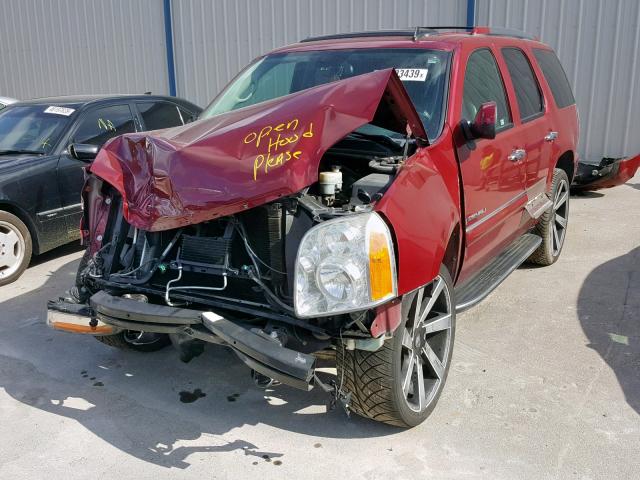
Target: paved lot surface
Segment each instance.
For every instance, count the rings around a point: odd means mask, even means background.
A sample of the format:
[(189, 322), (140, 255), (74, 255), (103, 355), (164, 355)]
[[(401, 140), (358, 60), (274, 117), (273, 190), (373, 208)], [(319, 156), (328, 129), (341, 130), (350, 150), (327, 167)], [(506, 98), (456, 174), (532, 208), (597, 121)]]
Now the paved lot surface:
[[(0, 479), (63, 479), (112, 478), (154, 479), (265, 478), (483, 478), (636, 479), (640, 474), (640, 179), (639, 175), (628, 184), (599, 194), (572, 198), (569, 237), (561, 260), (551, 268), (521, 268), (482, 304), (460, 317), (451, 373), (438, 407), (424, 425), (405, 432), (358, 418), (347, 419), (340, 410), (325, 413), (325, 396), (317, 391), (306, 394), (284, 387), (265, 392), (253, 388), (247, 369), (227, 350), (211, 348), (189, 364), (181, 364), (172, 349), (145, 355), (112, 350), (90, 338), (50, 331), (44, 324), (44, 303), (71, 284), (80, 254), (77, 248), (65, 248), (38, 260), (15, 285), (0, 288)], [(191, 403), (181, 403), (179, 392), (199, 389), (207, 395)]]

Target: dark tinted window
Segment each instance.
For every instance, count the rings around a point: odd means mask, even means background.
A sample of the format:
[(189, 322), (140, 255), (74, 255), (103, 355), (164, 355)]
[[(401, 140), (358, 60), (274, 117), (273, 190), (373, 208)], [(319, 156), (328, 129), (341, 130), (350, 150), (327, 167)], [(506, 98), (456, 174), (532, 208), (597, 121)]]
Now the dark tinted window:
[(525, 120), (538, 114), (544, 110), (543, 101), (540, 89), (530, 64), (523, 51), (516, 48), (504, 48), (502, 51), (515, 91), (520, 113), (521, 119)]
[(74, 142), (90, 144), (101, 146), (108, 140), (116, 136), (135, 131), (134, 123), (132, 114), (128, 105), (115, 105), (101, 108), (85, 113), (80, 121), (80, 125), (74, 136)]
[(465, 75), (462, 112), (462, 117), (469, 121), (473, 121), (480, 106), (485, 102), (495, 101), (497, 106), (496, 129), (498, 130), (512, 124), (503, 82), (495, 59), (490, 51), (485, 48), (474, 52), (469, 58)]
[(184, 118), (176, 105), (168, 102), (146, 102), (136, 104), (139, 110), (146, 130), (154, 130), (173, 127), (183, 125), (188, 119)]
[(553, 51), (534, 49), (534, 54), (552, 92), (555, 102), (559, 108), (562, 108), (575, 103), (573, 94), (565, 73), (559, 60)]

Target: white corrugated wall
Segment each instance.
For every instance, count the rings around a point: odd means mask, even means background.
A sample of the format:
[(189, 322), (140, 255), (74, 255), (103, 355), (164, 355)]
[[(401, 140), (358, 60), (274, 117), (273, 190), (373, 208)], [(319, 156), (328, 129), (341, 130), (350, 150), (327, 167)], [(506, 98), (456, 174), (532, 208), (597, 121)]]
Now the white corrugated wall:
[(477, 0), (476, 24), (520, 29), (536, 35), (555, 49), (564, 67), (575, 94), (581, 121), (581, 140), (579, 150), (585, 158), (597, 160), (604, 156), (617, 157), (640, 153), (640, 0)]
[(167, 72), (162, 0), (1, 0), (0, 6), (0, 95), (24, 99), (44, 96), (97, 93), (143, 93), (147, 91), (167, 93)]
[(241, 68), (254, 58), (277, 47), (292, 43), (309, 36), (342, 32), (414, 27), (418, 25), (464, 25), (466, 20), (466, 0), (250, 0), (173, 0), (174, 43), (175, 47), (177, 92), (204, 107)]

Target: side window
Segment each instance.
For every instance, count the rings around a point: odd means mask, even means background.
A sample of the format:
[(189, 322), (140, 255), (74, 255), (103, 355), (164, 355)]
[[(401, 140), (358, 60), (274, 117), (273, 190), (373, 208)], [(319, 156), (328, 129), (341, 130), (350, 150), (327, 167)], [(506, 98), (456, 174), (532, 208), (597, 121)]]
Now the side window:
[(482, 49), (473, 52), (469, 58), (465, 75), (462, 111), (462, 116), (465, 120), (473, 121), (481, 104), (491, 101), (495, 101), (497, 106), (496, 130), (500, 131), (511, 124), (511, 118), (503, 82), (495, 58), (489, 49)]
[(523, 51), (517, 48), (503, 48), (502, 53), (504, 58), (514, 87), (522, 121), (536, 116), (545, 110), (540, 88), (530, 64)]
[(176, 104), (165, 102), (144, 102), (136, 104), (142, 118), (146, 130), (154, 130), (173, 127), (183, 125), (188, 120), (182, 116)]
[(575, 104), (575, 100), (568, 80), (561, 64), (559, 60), (553, 51), (538, 49), (534, 49), (534, 55), (552, 92), (556, 104), (560, 108)]
[(106, 141), (116, 136), (128, 133), (135, 132), (134, 120), (129, 105), (114, 105), (93, 110), (83, 115), (80, 120), (80, 124), (74, 136), (73, 143), (82, 143), (96, 145), (101, 147)]

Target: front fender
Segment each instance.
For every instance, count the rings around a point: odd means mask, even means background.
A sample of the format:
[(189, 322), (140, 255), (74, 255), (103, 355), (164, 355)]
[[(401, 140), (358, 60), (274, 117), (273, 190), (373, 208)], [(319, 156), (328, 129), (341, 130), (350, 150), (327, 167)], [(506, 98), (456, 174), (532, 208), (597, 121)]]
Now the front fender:
[[(428, 283), (438, 275), (449, 239), (454, 231), (460, 224), (460, 192), (457, 162), (449, 140), (449, 135), (445, 133), (439, 142), (429, 147), (421, 149), (406, 162), (399, 172), (395, 180), (375, 208), (379, 212), (389, 221), (395, 234), (397, 253), (398, 277), (398, 294), (402, 295)], [(457, 272), (450, 272), (454, 279)]]

